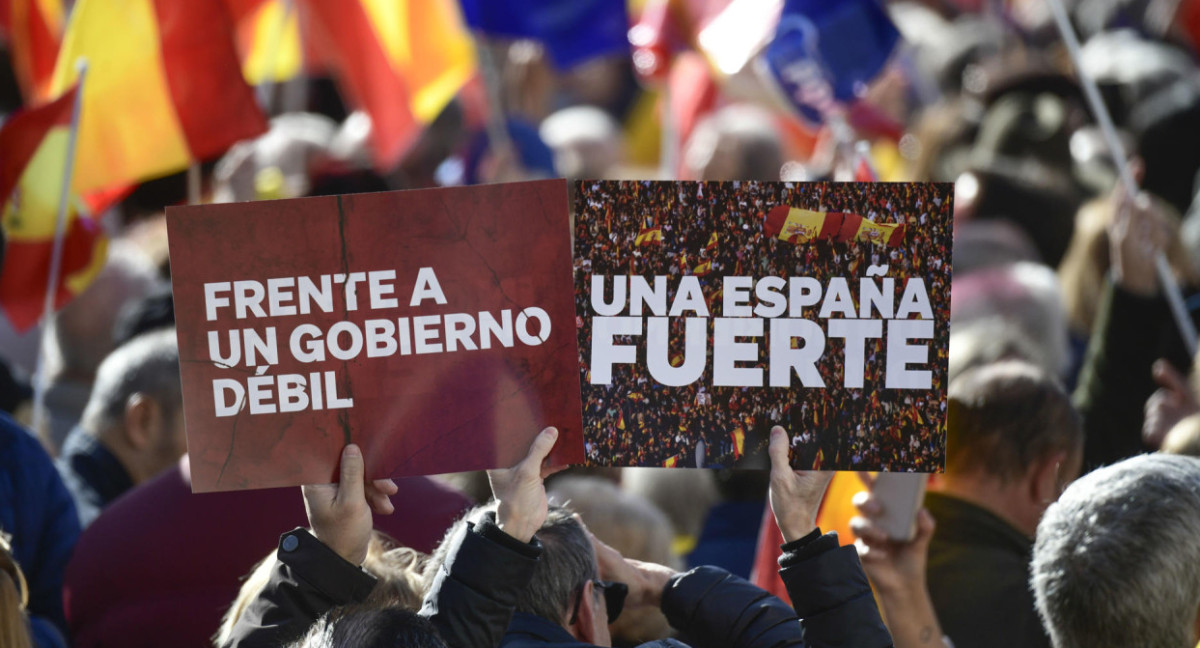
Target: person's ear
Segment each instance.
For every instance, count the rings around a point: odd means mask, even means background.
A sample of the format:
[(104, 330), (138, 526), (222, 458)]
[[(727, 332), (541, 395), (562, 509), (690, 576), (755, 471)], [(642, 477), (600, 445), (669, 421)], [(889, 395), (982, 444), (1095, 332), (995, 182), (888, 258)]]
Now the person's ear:
[[(575, 629), (575, 633), (582, 642), (599, 646), (596, 619), (597, 615), (596, 594), (593, 581), (589, 580), (582, 589), (579, 595), (580, 599), (578, 606), (578, 615)], [(607, 623), (606, 618), (603, 623)]]
[(1047, 507), (1058, 499), (1065, 487), (1068, 453), (1064, 451), (1057, 451), (1040, 460), (1035, 462), (1032, 468), (1032, 479), (1029, 485), (1031, 490), (1030, 494), (1032, 502), (1039, 504), (1043, 508)]
[(126, 402), (123, 420), (123, 427), (128, 444), (134, 449), (139, 451), (148, 447), (154, 442), (161, 417), (160, 408), (155, 401), (144, 394), (138, 392), (131, 395)]

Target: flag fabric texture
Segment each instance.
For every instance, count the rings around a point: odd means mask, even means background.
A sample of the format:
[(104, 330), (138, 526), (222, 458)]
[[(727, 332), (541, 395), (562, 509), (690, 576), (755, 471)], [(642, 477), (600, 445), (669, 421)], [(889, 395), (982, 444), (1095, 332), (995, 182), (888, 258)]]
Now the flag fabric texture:
[(706, 245), (706, 249), (710, 251), (714, 250), (718, 247), (719, 241), (719, 237), (718, 233), (714, 232), (710, 237), (709, 241)]
[(673, 468), (678, 465), (679, 457), (678, 455), (675, 455), (665, 460), (663, 466), (667, 468)]
[(651, 245), (662, 245), (662, 231), (660, 227), (649, 227), (641, 230), (635, 240), (635, 246), (639, 247)]
[(771, 209), (764, 219), (763, 230), (766, 235), (795, 244), (807, 243), (820, 239), (842, 242), (861, 241), (898, 248), (902, 244), (906, 231), (905, 224), (876, 223), (856, 214), (833, 212), (819, 212), (780, 205)]
[(51, 83), (63, 32), (65, 16), (62, 0), (9, 0), (8, 8), (9, 48), (11, 53), (12, 65), (26, 105), (41, 104), (51, 97)]
[(712, 271), (712, 261), (706, 261), (694, 267), (693, 273), (695, 276), (702, 277), (709, 275)]
[(227, 10), (219, 0), (80, 0), (73, 9), (55, 68), (52, 91), (61, 92), (77, 79), (76, 61), (82, 57), (88, 61), (87, 83), (84, 87), (73, 188), (83, 194), (124, 186), (182, 170), (193, 163), (220, 156), (232, 143), (264, 133), (268, 125), (243, 77), (233, 44), (233, 29)]
[(899, 33), (880, 0), (786, 0), (774, 37), (763, 54), (771, 77), (801, 117), (812, 123), (821, 123), (835, 106), (848, 103), (857, 98), (859, 91), (883, 69), (899, 39)]
[(375, 166), (380, 170), (392, 170), (426, 125), (430, 124), (476, 72), (475, 48), (454, 0), (306, 0), (303, 6), (310, 12), (315, 31), (325, 40), (328, 56), (343, 89), (354, 103), (368, 113), (372, 121), (371, 141)]
[(470, 28), (492, 36), (517, 39), (531, 39), (541, 42), (555, 67), (564, 70), (594, 58), (613, 55), (629, 56), (630, 47), (627, 33), (630, 27), (625, 2), (610, 0), (573, 0), (566, 2), (559, 0), (460, 0), (464, 16)]
[[(37, 108), (16, 113), (0, 129), (0, 190), (3, 226), (7, 237), (7, 247), (0, 273), (0, 306), (17, 331), (24, 331), (36, 324), (43, 311), (68, 151), (70, 120), (78, 89), (72, 88), (59, 99)], [(88, 216), (86, 207), (76, 194), (72, 193), (65, 222), (64, 245), (58, 284), (54, 298), (54, 307), (59, 308), (85, 289), (103, 265), (107, 247), (102, 228)]]
[(236, 32), (236, 44), (241, 60), (243, 77), (252, 85), (290, 80), (300, 74), (305, 69), (298, 7), (293, 3), (290, 8), (285, 0), (224, 0), (231, 6)]

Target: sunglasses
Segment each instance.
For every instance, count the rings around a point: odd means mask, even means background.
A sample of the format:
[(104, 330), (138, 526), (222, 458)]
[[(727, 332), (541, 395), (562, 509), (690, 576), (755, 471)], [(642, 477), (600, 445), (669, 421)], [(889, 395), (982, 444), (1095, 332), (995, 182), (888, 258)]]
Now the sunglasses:
[[(606, 603), (608, 625), (614, 623), (622, 611), (628, 592), (628, 585), (619, 582), (594, 579), (590, 581), (595, 588), (601, 591)], [(580, 588), (579, 594), (576, 599), (569, 625), (575, 624), (578, 620), (579, 607), (583, 598), (583, 588)]]

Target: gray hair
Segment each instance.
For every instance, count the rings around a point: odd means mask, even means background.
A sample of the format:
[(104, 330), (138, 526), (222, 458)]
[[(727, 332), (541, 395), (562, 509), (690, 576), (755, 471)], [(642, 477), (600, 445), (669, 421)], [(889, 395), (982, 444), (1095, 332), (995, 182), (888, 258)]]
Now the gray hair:
[(135, 394), (144, 394), (159, 404), (165, 415), (173, 415), (180, 409), (182, 402), (180, 375), (180, 363), (175, 328), (169, 328), (138, 335), (109, 354), (100, 365), (89, 400), (82, 416), (81, 425), (87, 432), (98, 433), (121, 424), (129, 398)]
[(1192, 634), (1200, 600), (1200, 459), (1156, 454), (1135, 457), (1093, 472), (1073, 483), (1045, 514), (1037, 530), (1031, 580), (1039, 612), (1056, 648), (1082, 648), (1102, 645), (1165, 648), (1193, 648)]
[[(550, 505), (546, 520), (535, 534), (545, 549), (535, 567), (530, 584), (517, 595), (516, 611), (535, 615), (559, 624), (568, 613), (574, 600), (586, 583), (598, 575), (598, 567), (592, 545), (586, 529), (571, 510), (560, 506)], [(428, 563), (424, 576), (426, 590), (431, 585), (445, 562), (449, 548), (461, 544), (459, 536), (466, 532), (467, 525), (489, 517), (495, 520), (496, 502), (492, 501), (469, 511), (449, 529)]]

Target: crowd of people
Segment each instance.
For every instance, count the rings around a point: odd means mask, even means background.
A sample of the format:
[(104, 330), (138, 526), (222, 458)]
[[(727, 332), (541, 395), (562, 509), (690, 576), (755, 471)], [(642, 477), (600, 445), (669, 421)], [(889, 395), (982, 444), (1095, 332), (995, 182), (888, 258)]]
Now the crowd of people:
[[(88, 287), (47, 321), (26, 332), (0, 322), (0, 647), (203, 646), (712, 646), (1195, 647), (1200, 641), (1200, 375), (1185, 330), (1200, 289), (1200, 1), (1066, 0), (1084, 47), (1078, 60), (1065, 49), (1046, 1), (880, 0), (902, 35), (885, 68), (816, 125), (754, 91), (753, 61), (737, 74), (717, 64), (702, 28), (730, 2), (645, 1), (631, 15), (658, 7), (684, 42), (663, 54), (666, 79), (647, 74), (643, 31), (634, 30), (632, 52), (559, 67), (538, 41), (477, 38), (495, 74), (468, 86), (422, 132), (395, 168), (374, 167), (371, 123), (321, 67), (261, 89), (271, 129), (194, 170), (127, 188), (118, 204), (96, 218), (110, 236), (105, 260)], [(713, 316), (722, 314), (721, 276), (865, 277), (867, 265), (888, 265), (888, 277), (922, 277), (938, 324), (930, 345), (931, 394), (881, 388), (884, 344), (868, 341), (863, 389), (841, 387), (846, 369), (836, 340), (818, 366), (827, 388), (778, 390), (713, 386), (707, 373), (691, 387), (663, 388), (643, 368), (616, 363), (611, 384), (591, 384), (587, 354), (580, 357), (590, 467), (544, 466), (558, 431), (543, 430), (519, 464), (494, 471), (376, 481), (363, 474), (365, 444), (344, 447), (338, 484), (192, 495), (163, 209), (189, 200), (242, 201), (558, 177), (574, 178), (577, 306), (590, 314), (587, 276), (697, 276)], [(781, 204), (905, 226), (902, 246), (825, 239), (793, 244), (763, 234), (764, 216)], [(1129, 159), (1117, 160), (1078, 79), (1081, 70), (1096, 80)], [(6, 57), (0, 57), (0, 114), (15, 112), (21, 101)], [(667, 357), (677, 364), (686, 330), (675, 317)], [(33, 417), (34, 378), (44, 379), (44, 416)], [(843, 184), (870, 171), (889, 184)], [(1141, 188), (1133, 194), (1119, 181), (1124, 164)], [(890, 479), (831, 472), (886, 470)], [(580, 341), (586, 349), (591, 323), (580, 317)], [(1182, 292), (1182, 312), (1170, 304), (1173, 284)], [(644, 338), (617, 339), (647, 354)]]
[[(580, 182), (576, 199), (576, 302), (581, 321), (579, 336), (587, 457), (590, 464), (623, 466), (762, 467), (769, 428), (782, 423), (805, 433), (797, 439), (796, 466), (803, 468), (932, 472), (943, 466), (945, 402), (936, 396), (945, 383), (951, 264), (943, 261), (950, 244), (951, 208), (950, 184), (896, 184), (713, 182), (686, 185), (664, 182), (596, 182)], [(642, 275), (651, 285), (662, 276), (673, 289), (686, 274), (698, 277), (708, 314), (706, 354), (714, 352), (711, 318), (723, 317), (724, 277), (811, 277), (826, 287), (831, 277), (846, 277), (855, 293), (869, 266), (885, 266), (899, 288), (893, 302), (897, 304), (907, 278), (918, 277), (925, 283), (936, 321), (928, 355), (934, 393), (883, 389), (887, 341), (881, 337), (866, 342), (863, 388), (844, 387), (843, 344), (829, 339), (817, 367), (826, 387), (804, 389), (796, 379), (792, 388), (715, 386), (711, 360), (696, 382), (671, 389), (656, 381), (647, 369), (648, 335), (630, 338), (640, 362), (614, 370), (611, 384), (594, 384), (591, 378), (593, 277), (605, 277)], [(763, 231), (768, 210), (781, 205), (814, 211), (852, 213), (883, 224), (906, 224), (907, 237), (895, 247), (869, 241), (820, 239), (793, 244)], [(684, 317), (671, 318), (667, 357), (677, 366), (686, 362)], [(769, 339), (758, 343), (758, 360), (742, 364), (767, 371), (771, 360)], [(803, 316), (817, 321), (820, 304), (810, 307)], [(751, 292), (748, 305), (755, 308), (760, 302)], [(598, 297), (607, 304), (612, 294)]]

